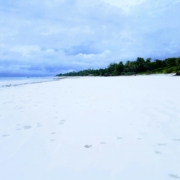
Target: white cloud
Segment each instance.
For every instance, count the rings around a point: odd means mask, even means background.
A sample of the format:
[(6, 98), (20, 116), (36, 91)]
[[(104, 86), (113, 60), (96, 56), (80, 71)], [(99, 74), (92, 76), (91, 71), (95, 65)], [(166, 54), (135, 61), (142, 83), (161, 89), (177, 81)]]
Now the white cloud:
[(22, 54), (22, 56), (29, 56), (30, 55), (41, 51), (39, 46), (35, 45), (22, 45), (24, 46), (20, 45), (19, 45), (12, 47), (10, 51), (16, 52)]
[(15, 71), (24, 71), (31, 73), (35, 72), (50, 73), (54, 74), (60, 71), (65, 71), (71, 69), (77, 70), (85, 68), (97, 68), (107, 66), (109, 63), (134, 59), (138, 56), (157, 58), (162, 58), (170, 56), (180, 56), (179, 50), (180, 40), (179, 32), (180, 26), (179, 22), (180, 16), (180, 0), (176, 0), (172, 1), (168, 0), (129, 0), (125, 1), (121, 0), (88, 0), (84, 1), (80, 0), (33, 0), (29, 1), (19, 0), (13, 1), (7, 0), (4, 2), (0, 1), (0, 43), (0, 58), (1, 68), (9, 69), (14, 67)]
[(115, 6), (122, 9), (124, 11), (128, 13), (132, 7), (136, 6), (144, 2), (145, 1), (147, 0), (102, 0), (105, 2), (113, 6)]

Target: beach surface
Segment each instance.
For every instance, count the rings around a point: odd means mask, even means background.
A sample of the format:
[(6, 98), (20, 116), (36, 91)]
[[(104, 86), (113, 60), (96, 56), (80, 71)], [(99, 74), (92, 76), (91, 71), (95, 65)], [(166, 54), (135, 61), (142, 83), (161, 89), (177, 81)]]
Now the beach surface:
[(0, 179), (3, 180), (172, 180), (180, 179), (180, 89), (179, 78), (171, 75), (152, 75), (148, 76), (112, 77), (90, 77), (68, 78), (57, 81), (52, 81), (34, 84), (25, 84), (17, 86), (3, 87), (0, 88)]

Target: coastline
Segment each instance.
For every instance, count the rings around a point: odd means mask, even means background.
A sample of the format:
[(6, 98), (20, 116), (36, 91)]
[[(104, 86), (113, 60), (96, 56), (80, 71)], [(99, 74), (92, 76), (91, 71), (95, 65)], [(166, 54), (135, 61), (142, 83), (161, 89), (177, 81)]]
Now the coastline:
[(60, 80), (65, 78), (67, 77), (42, 77), (44, 78), (39, 77), (35, 78), (34, 77), (32, 78), (1, 78), (0, 81), (0, 88), (3, 87), (12, 87), (24, 85), (31, 84), (35, 84), (54, 81)]
[(118, 76), (86, 76), (62, 76), (46, 77), (42, 77), (44, 78), (39, 77), (35, 78), (36, 77), (30, 78), (0, 78), (0, 88), (10, 87), (14, 87), (23, 85), (34, 84), (43, 83), (47, 82), (56, 81), (68, 78), (72, 79), (81, 78), (82, 78), (103, 77), (107, 78), (108, 77), (131, 77), (138, 76), (136, 77), (145, 76), (178, 76), (174, 73), (169, 73), (171, 74), (148, 74), (150, 75), (145, 74), (141, 74), (125, 76), (126, 75)]

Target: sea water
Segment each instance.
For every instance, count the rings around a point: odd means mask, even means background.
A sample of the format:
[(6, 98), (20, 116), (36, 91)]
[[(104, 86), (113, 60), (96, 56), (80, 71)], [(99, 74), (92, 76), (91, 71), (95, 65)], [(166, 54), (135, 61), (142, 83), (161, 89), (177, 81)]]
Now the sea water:
[(17, 85), (29, 84), (39, 82), (50, 81), (54, 79), (54, 77), (50, 76), (52, 77), (47, 76), (49, 77), (0, 77), (0, 87), (5, 87)]

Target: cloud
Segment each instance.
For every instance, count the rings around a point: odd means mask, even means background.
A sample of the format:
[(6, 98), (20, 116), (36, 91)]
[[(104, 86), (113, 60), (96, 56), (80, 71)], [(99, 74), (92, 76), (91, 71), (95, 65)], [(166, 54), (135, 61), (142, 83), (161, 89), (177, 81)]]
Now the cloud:
[(54, 74), (71, 70), (78, 70), (86, 68), (98, 68), (107, 66), (109, 63), (136, 59), (137, 56), (157, 58), (165, 58), (171, 56), (180, 56), (179, 50), (180, 40), (179, 32), (180, 26), (179, 22), (180, 16), (179, 12), (180, 8), (180, 1), (176, 0), (172, 1), (168, 0), (129, 0), (125, 1), (121, 0), (88, 0), (84, 1), (80, 0), (33, 0), (29, 1), (19, 0), (13, 1), (7, 0), (4, 2), (0, 1), (0, 27), (0, 68), (1, 72), (15, 72), (31, 74), (35, 73), (44, 74)]
[(132, 7), (136, 6), (146, 1), (147, 0), (125, 0), (127, 1), (119, 0), (102, 0), (105, 2), (111, 5), (119, 8), (123, 10), (124, 12), (129, 13)]
[(36, 45), (22, 45), (24, 46), (20, 45), (19, 45), (12, 47), (10, 50), (10, 51), (19, 53), (23, 56), (21, 57), (27, 57), (35, 53), (40, 52), (40, 47)]

